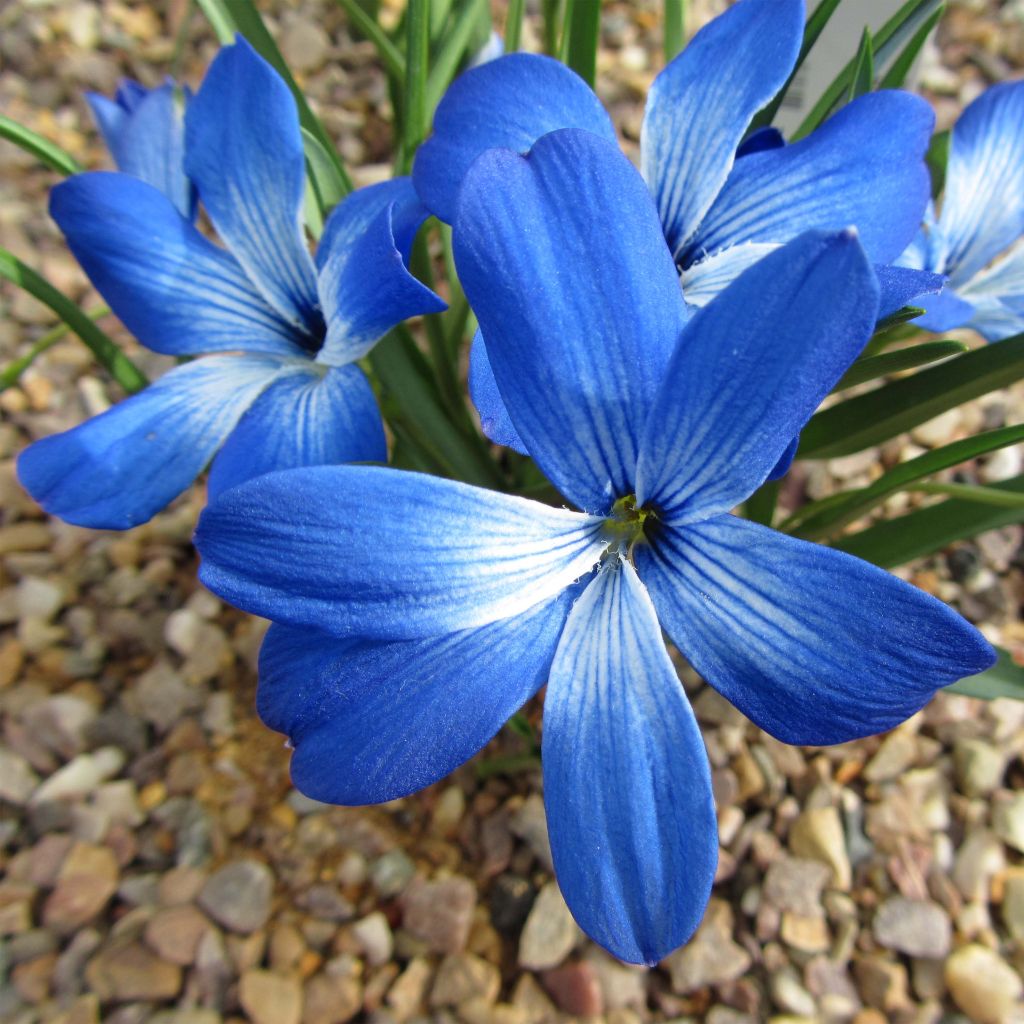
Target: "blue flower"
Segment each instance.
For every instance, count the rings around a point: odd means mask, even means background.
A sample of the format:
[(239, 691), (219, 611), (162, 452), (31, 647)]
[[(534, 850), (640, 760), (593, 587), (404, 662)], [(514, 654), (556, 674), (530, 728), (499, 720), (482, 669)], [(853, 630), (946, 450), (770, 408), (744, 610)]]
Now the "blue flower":
[(787, 743), (830, 744), (890, 728), (923, 706), (939, 686), (990, 666), (994, 652), (977, 631), (937, 599), (865, 562), (740, 519), (729, 513), (762, 483), (792, 437), (860, 351), (875, 322), (879, 286), (855, 235), (809, 232), (763, 259), (696, 313), (685, 304), (652, 200), (640, 176), (614, 146), (586, 131), (564, 130), (544, 136), (525, 157), (500, 149), (480, 157), (466, 178), (455, 215), (454, 248), (461, 281), (482, 325), (497, 388), (513, 422), (543, 471), (579, 512), (422, 475), (377, 467), (320, 467), (270, 474), (225, 493), (202, 514), (196, 537), (206, 586), (242, 608), (275, 619), (262, 650), (258, 706), (265, 723), (291, 737), (294, 784), (314, 798), (348, 805), (394, 799), (438, 780), (484, 745), (519, 706), (547, 682), (543, 743), (544, 792), (555, 870), (568, 906), (587, 933), (621, 959), (652, 964), (690, 936), (702, 917), (715, 872), (717, 835), (708, 763), (695, 719), (662, 640), (662, 627), (703, 677), (760, 726)]
[[(806, 230), (838, 230), (856, 224), (864, 248), (875, 263), (882, 289), (878, 317), (885, 317), (922, 293), (940, 291), (943, 278), (889, 266), (917, 231), (929, 196), (929, 177), (924, 160), (935, 118), (929, 106), (920, 98), (901, 91), (882, 91), (857, 98), (804, 140), (787, 146), (774, 128), (757, 132), (744, 141), (751, 119), (782, 87), (793, 68), (802, 40), (804, 0), (740, 0), (696, 34), (687, 47), (657, 76), (649, 92), (640, 140), (642, 170), (655, 201), (688, 304), (703, 306), (748, 266)], [(517, 52), (467, 72), (453, 84), (436, 111), (433, 135), (418, 152), (412, 178), (423, 201), (440, 219), (451, 221), (462, 178), (478, 154), (494, 146), (526, 151), (543, 133), (564, 127), (582, 128), (615, 142), (614, 126), (590, 87), (563, 64), (541, 56)], [(488, 437), (527, 454), (513, 433), (501, 430), (508, 417), (499, 402), (480, 340), (472, 349), (472, 395)], [(796, 449), (795, 440), (775, 475), (784, 474)]]
[(1024, 331), (1024, 159), (1024, 81), (994, 85), (968, 106), (952, 130), (942, 209), (937, 218), (929, 207), (924, 227), (899, 261), (904, 266), (948, 275), (948, 284), (939, 295), (919, 302), (928, 312), (916, 322), (932, 331), (944, 331), (961, 326), (975, 329), (990, 341), (998, 341)]
[(149, 348), (172, 356), (204, 356), (170, 371), (153, 385), (79, 427), (33, 444), (18, 459), (18, 474), (24, 486), (47, 511), (79, 526), (122, 529), (144, 522), (185, 489), (212, 459), (210, 494), (268, 470), (316, 463), (385, 460), (386, 446), (382, 422), (370, 384), (356, 363), (390, 327), (408, 316), (444, 309), (442, 301), (407, 272), (406, 265), (414, 235), (426, 214), (406, 177), (353, 192), (331, 213), (313, 263), (300, 221), (304, 186), (304, 159), (296, 108), (286, 84), (242, 39), (218, 54), (186, 114), (186, 169), (226, 250), (211, 243), (154, 187), (125, 174), (89, 173), (76, 176), (54, 189), (50, 210), (87, 275), (125, 325)]
[(191, 95), (187, 87), (179, 88), (171, 79), (159, 87), (148, 89), (133, 80), (125, 80), (119, 86), (113, 100), (97, 93), (87, 93), (86, 97), (101, 133), (118, 169), (149, 183), (165, 194), (183, 216), (192, 219), (195, 211), (195, 190), (184, 171), (184, 112)]

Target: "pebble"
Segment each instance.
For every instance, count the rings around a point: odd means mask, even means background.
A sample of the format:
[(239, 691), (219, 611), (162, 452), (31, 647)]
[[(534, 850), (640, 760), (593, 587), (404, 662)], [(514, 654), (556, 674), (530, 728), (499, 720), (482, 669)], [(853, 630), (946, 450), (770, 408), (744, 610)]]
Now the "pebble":
[(852, 871), (846, 847), (845, 838), (838, 812), (834, 807), (816, 807), (805, 810), (794, 822), (789, 835), (789, 847), (796, 856), (818, 861), (831, 868), (831, 883), (840, 890), (849, 891), (852, 880)]
[(904, 729), (897, 729), (887, 735), (878, 750), (865, 767), (863, 775), (869, 782), (881, 782), (896, 778), (913, 765), (917, 757), (917, 740), (914, 734)]
[(408, 964), (404, 971), (399, 975), (387, 993), (386, 1002), (397, 1020), (402, 1022), (407, 1020), (422, 1007), (433, 973), (430, 963), (423, 957), (414, 957)]
[(972, 943), (959, 948), (946, 960), (945, 979), (955, 1004), (979, 1024), (1004, 1024), (1012, 1010), (1019, 1007), (1024, 990), (1020, 975), (997, 954), (984, 946)]
[(381, 855), (369, 865), (369, 874), (373, 885), (380, 896), (387, 898), (399, 896), (415, 876), (415, 864), (403, 850), (397, 848)]
[(763, 898), (781, 910), (808, 917), (823, 915), (821, 900), (822, 890), (832, 875), (829, 866), (819, 861), (783, 856), (769, 866), (762, 890)]
[(689, 943), (666, 958), (662, 965), (670, 971), (673, 992), (681, 994), (690, 993), (706, 987), (732, 981), (742, 976), (752, 964), (750, 954), (733, 939), (733, 910), (725, 900), (713, 898), (709, 903), (702, 923)]
[(239, 1002), (254, 1024), (300, 1024), (302, 1019), (303, 1001), (302, 987), (296, 978), (280, 975), (267, 970), (253, 969), (243, 973), (239, 982)]
[(605, 1008), (602, 988), (597, 974), (592, 964), (586, 961), (569, 963), (545, 972), (542, 977), (543, 984), (559, 1009), (574, 1017), (592, 1017), (602, 1014)]
[(114, 895), (118, 889), (119, 869), (114, 853), (106, 847), (80, 842), (72, 846), (59, 871), (56, 885), (43, 906), (43, 924), (60, 932), (71, 932), (96, 917)]
[(235, 932), (249, 934), (263, 927), (269, 918), (274, 885), (274, 875), (264, 863), (249, 859), (229, 863), (214, 873), (203, 886), (198, 899), (200, 906), (218, 923)]
[(914, 957), (927, 958), (944, 958), (950, 951), (952, 939), (952, 929), (948, 914), (941, 906), (931, 901), (906, 899), (902, 897), (894, 897), (885, 901), (876, 912), (873, 923), (873, 934), (880, 945)]
[(996, 835), (1012, 848), (1020, 852), (1024, 852), (1024, 791), (1011, 794), (998, 793), (993, 801), (992, 816), (993, 829)]
[(114, 747), (104, 747), (92, 753), (82, 753), (52, 774), (35, 790), (29, 801), (29, 806), (37, 806), (48, 802), (82, 797), (118, 773), (125, 763), (125, 753)]
[(304, 986), (304, 1005), (302, 1019), (302, 1024), (345, 1024), (357, 1015), (363, 1007), (363, 987), (358, 978), (321, 973), (309, 979)]
[(181, 967), (162, 960), (140, 943), (130, 940), (115, 942), (103, 950), (87, 964), (85, 976), (90, 989), (103, 1001), (162, 1000), (174, 998), (181, 989), (182, 977)]
[(524, 841), (543, 866), (553, 873), (553, 864), (547, 827), (546, 814), (542, 796), (532, 793), (510, 817), (509, 823), (512, 833)]
[(145, 941), (163, 959), (184, 966), (192, 965), (200, 941), (211, 925), (208, 919), (194, 906), (186, 904), (157, 911), (145, 927)]
[(953, 751), (953, 759), (955, 775), (958, 787), (966, 796), (975, 797), (988, 795), (998, 788), (1002, 781), (1006, 766), (1006, 757), (1004, 753), (991, 744), (979, 739), (961, 738), (956, 741)]
[(580, 931), (565, 902), (555, 881), (550, 881), (542, 887), (525, 922), (519, 942), (518, 962), (522, 967), (534, 970), (549, 969), (561, 964), (573, 949), (581, 937)]
[(40, 782), (39, 776), (35, 773), (27, 760), (0, 744), (0, 800), (18, 806), (24, 806)]
[(284, 58), (293, 71), (306, 72), (314, 71), (322, 66), (330, 50), (330, 41), (323, 28), (315, 21), (304, 17), (291, 23), (283, 32), (280, 45)]
[(402, 925), (408, 932), (425, 943), (430, 950), (440, 953), (457, 953), (465, 949), (476, 901), (476, 888), (468, 878), (458, 876), (434, 881), (416, 880), (408, 886), (402, 898)]
[(394, 940), (390, 925), (385, 915), (379, 911), (375, 911), (353, 924), (351, 932), (358, 942), (368, 963), (372, 966), (378, 966), (391, 960)]
[(429, 1002), (432, 1007), (456, 1006), (472, 1000), (481, 1000), (488, 1004), (495, 1003), (500, 990), (501, 978), (498, 966), (472, 954), (464, 953), (446, 956), (441, 962), (430, 993)]
[(1001, 908), (1002, 917), (1011, 936), (1019, 943), (1024, 943), (1024, 874), (1019, 874), (1010, 875), (1004, 882), (1003, 898)]

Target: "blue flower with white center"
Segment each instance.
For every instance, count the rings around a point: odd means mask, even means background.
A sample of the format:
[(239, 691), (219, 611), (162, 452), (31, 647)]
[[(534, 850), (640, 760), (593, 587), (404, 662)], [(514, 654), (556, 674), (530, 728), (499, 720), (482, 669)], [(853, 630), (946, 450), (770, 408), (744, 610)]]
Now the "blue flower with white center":
[(949, 276), (941, 294), (918, 301), (928, 312), (915, 322), (934, 332), (961, 327), (973, 328), (990, 341), (998, 341), (1024, 331), (1024, 113), (1024, 81), (999, 84), (987, 90), (967, 107), (952, 130), (942, 208), (938, 216), (929, 207), (923, 229), (900, 259), (902, 265)]
[(123, 530), (148, 520), (189, 485), (211, 460), (210, 495), (258, 474), (287, 467), (351, 461), (385, 461), (387, 452), (382, 421), (370, 384), (357, 363), (392, 326), (411, 315), (441, 311), (445, 304), (407, 272), (413, 236), (427, 214), (406, 177), (359, 190), (346, 198), (330, 215), (313, 262), (301, 224), (305, 166), (297, 113), (287, 85), (242, 39), (218, 53), (186, 114), (186, 168), (208, 216), (227, 249), (214, 245), (155, 187), (127, 174), (87, 173), (71, 178), (53, 190), (50, 209), (80, 264), (122, 322), (149, 348), (169, 355), (200, 358), (168, 371), (158, 382), (80, 426), (30, 445), (17, 460), (20, 482), (47, 511), (77, 525)]
[[(805, 0), (740, 0), (696, 34), (690, 43), (656, 78), (648, 95), (640, 142), (642, 172), (654, 198), (688, 304), (703, 306), (747, 267), (806, 230), (838, 230), (854, 224), (883, 286), (878, 317), (885, 317), (922, 293), (940, 291), (942, 277), (887, 265), (902, 252), (918, 228), (928, 200), (930, 179), (924, 160), (935, 118), (926, 101), (903, 91), (883, 91), (856, 98), (804, 140), (787, 146), (774, 128), (757, 132), (744, 141), (751, 119), (782, 87), (795, 64), (802, 38)], [(442, 220), (451, 221), (462, 178), (478, 154), (493, 146), (525, 151), (544, 133), (563, 127), (582, 128), (615, 142), (613, 124), (592, 89), (570, 69), (547, 57), (517, 52), (467, 72), (455, 81), (436, 111), (433, 136), (419, 149), (412, 180), (427, 207)], [(488, 438), (527, 453), (507, 425), (479, 338), (472, 349), (471, 393)], [(796, 449), (795, 440), (775, 475), (784, 474)]]
[(979, 633), (940, 601), (858, 559), (737, 518), (728, 512), (761, 485), (792, 437), (860, 351), (875, 322), (879, 286), (854, 234), (808, 232), (762, 260), (696, 313), (684, 303), (654, 204), (640, 176), (614, 146), (586, 131), (563, 130), (542, 137), (526, 157), (501, 149), (482, 155), (466, 177), (454, 219), (454, 246), (460, 277), (483, 329), (496, 384), (517, 432), (576, 512), (414, 473), (375, 467), (320, 467), (270, 474), (226, 492), (204, 511), (196, 536), (204, 584), (236, 605), (274, 620), (261, 655), (259, 714), (292, 740), (292, 780), (313, 798), (349, 805), (392, 800), (438, 780), (483, 746), (513, 712), (547, 681), (543, 743), (545, 800), (556, 876), (572, 912), (587, 934), (625, 961), (653, 963), (686, 940), (700, 922), (715, 873), (717, 836), (709, 769), (697, 724), (662, 640), (662, 626), (700, 674), (760, 726), (787, 743), (829, 744), (888, 729), (925, 705), (937, 687), (990, 666), (995, 654)]
[(183, 216), (192, 219), (195, 211), (195, 190), (184, 171), (184, 112), (191, 95), (187, 87), (179, 87), (171, 80), (151, 90), (132, 80), (125, 80), (119, 86), (113, 100), (97, 93), (87, 93), (86, 97), (103, 138), (119, 170), (139, 178), (163, 192)]

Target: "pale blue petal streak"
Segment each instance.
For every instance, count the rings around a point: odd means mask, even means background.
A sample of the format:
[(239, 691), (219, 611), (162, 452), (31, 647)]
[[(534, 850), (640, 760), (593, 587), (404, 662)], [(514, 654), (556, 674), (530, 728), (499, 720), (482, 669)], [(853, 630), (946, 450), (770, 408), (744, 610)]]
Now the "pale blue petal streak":
[(568, 130), (547, 134), (525, 158), (506, 150), (493, 150), (478, 159), (463, 183), (454, 233), (454, 250), (461, 281), (478, 318), (497, 385), (519, 437), (552, 482), (575, 504), (591, 512), (605, 512), (616, 496), (631, 492), (642, 428), (687, 315), (676, 271), (663, 239), (652, 200), (637, 172), (616, 147), (586, 131)]
[(243, 417), (213, 462), (209, 480), (210, 501), (226, 489), (251, 478), (279, 469), (353, 462), (384, 462), (388, 454), (381, 416), (371, 387), (362, 369), (353, 365), (323, 370), (306, 361), (265, 390)]
[(317, 359), (331, 365), (342, 365), (364, 356), (378, 339), (399, 322), (411, 316), (445, 310), (446, 304), (408, 272), (407, 266), (415, 233), (428, 214), (417, 198), (408, 176), (364, 188), (350, 194), (332, 211), (316, 254), (320, 291), (327, 328), (326, 339)]
[(496, 444), (511, 448), (523, 455), (529, 454), (510, 419), (493, 374), (481, 332), (477, 329), (471, 345), (468, 378), (468, 388), (471, 399), (480, 417), (481, 428), (486, 437)]
[(303, 233), (301, 217), (305, 183), (305, 161), (295, 101), (278, 73), (240, 35), (236, 44), (220, 49), (186, 113), (186, 169), (216, 230), (270, 304), (285, 318), (316, 336), (322, 331), (313, 263)]
[(954, 127), (952, 134), (945, 189), (939, 221), (944, 245), (945, 268), (954, 285), (964, 284), (1024, 234), (1024, 82), (1001, 83), (988, 89), (966, 109)]
[(761, 485), (807, 420), (862, 349), (875, 325), (879, 289), (872, 269), (854, 235), (809, 232), (755, 264), (691, 320), (681, 338), (647, 426), (638, 470), (637, 500), (692, 521), (731, 509)]
[(754, 114), (773, 97), (790, 73), (800, 48), (804, 16), (804, 0), (741, 0), (700, 30), (684, 50), (657, 76), (648, 95), (641, 137), (642, 171), (654, 195), (672, 253), (680, 253), (725, 182), (739, 146)]
[(175, 368), (146, 389), (71, 430), (40, 440), (23, 451), (16, 466), (21, 483), (47, 512), (76, 525), (100, 529), (126, 529), (147, 521), (192, 483), (250, 405), (282, 369), (279, 360), (256, 356), (209, 356)]
[(292, 781), (301, 792), (314, 799), (345, 805), (373, 804), (402, 797), (440, 780), (480, 750), (547, 679), (548, 670), (573, 594), (569, 590), (520, 614), (480, 627), (418, 640), (380, 641), (339, 639), (309, 629), (272, 625), (261, 651), (257, 709), (267, 726), (287, 734), (294, 751), (291, 764)]
[(807, 745), (833, 744), (889, 730), (924, 706), (937, 688), (992, 666), (995, 653), (978, 631), (942, 602), (874, 566), (839, 551), (793, 538), (759, 525), (727, 515), (677, 529), (666, 525), (650, 547), (636, 548), (637, 570), (649, 589), (668, 634), (699, 673), (756, 724), (784, 742)]
[(236, 259), (204, 238), (158, 189), (124, 173), (94, 172), (72, 176), (51, 191), (50, 212), (87, 275), (114, 312), (144, 345), (172, 356), (241, 350), (301, 356), (300, 334), (285, 322), (251, 285)]
[(959, 293), (960, 299), (974, 304), (975, 308), (965, 324), (980, 332), (990, 341), (1002, 340), (1024, 331), (1024, 241), (973, 278)]
[(459, 185), (475, 158), (488, 149), (499, 147), (525, 153), (543, 135), (556, 129), (573, 127), (591, 131), (614, 143), (617, 135), (607, 114), (593, 91), (575, 72), (556, 60), (535, 54), (513, 53), (471, 69), (455, 80), (438, 106), (434, 119), (433, 136), (418, 150), (413, 170), (415, 188), (431, 212), (447, 223), (453, 222)]
[(559, 592), (593, 567), (604, 548), (599, 519), (439, 478), (378, 467), (335, 466), (298, 469), (263, 476), (227, 491), (202, 514), (195, 539), (203, 560), (201, 578), (209, 588), (241, 608), (287, 624), (313, 626), (338, 636), (358, 635), (370, 639), (411, 639), (478, 626), (519, 613)]
[(652, 965), (689, 939), (703, 916), (716, 868), (718, 841), (708, 762), (699, 728), (664, 646), (657, 618), (646, 591), (628, 562), (607, 564), (573, 607), (554, 658), (545, 700), (543, 743), (544, 792), (553, 860), (560, 888), (576, 920), (592, 938), (622, 960)]
[(924, 160), (935, 118), (930, 107), (923, 99), (904, 92), (886, 91), (864, 95), (844, 107), (812, 135), (789, 146), (752, 154), (739, 160), (683, 256), (684, 265), (730, 246), (748, 242), (786, 242), (809, 229), (836, 230), (855, 225), (868, 254), (877, 263), (890, 263), (902, 253), (920, 227), (930, 192), (930, 179)]

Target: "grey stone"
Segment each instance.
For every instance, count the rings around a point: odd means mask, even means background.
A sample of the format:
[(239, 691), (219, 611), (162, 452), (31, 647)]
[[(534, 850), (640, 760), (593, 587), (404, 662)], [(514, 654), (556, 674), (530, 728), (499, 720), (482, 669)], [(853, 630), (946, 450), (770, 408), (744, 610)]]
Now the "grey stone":
[(389, 898), (399, 895), (411, 881), (415, 873), (415, 865), (404, 851), (396, 848), (381, 855), (370, 864), (369, 872), (371, 881), (375, 889), (382, 897)]
[(262, 927), (269, 918), (274, 885), (273, 875), (268, 867), (261, 862), (247, 859), (229, 863), (213, 874), (207, 881), (200, 893), (198, 903), (217, 922), (230, 930), (244, 934), (250, 933)]
[(551, 969), (563, 962), (581, 938), (581, 933), (566, 904), (556, 882), (550, 881), (541, 889), (526, 920), (520, 939), (518, 961), (522, 967), (537, 970)]
[(928, 958), (941, 958), (947, 955), (951, 947), (952, 933), (951, 923), (948, 915), (942, 907), (931, 901), (906, 899), (902, 897), (892, 897), (884, 902), (876, 913), (873, 924), (873, 934), (880, 945), (915, 957)]

